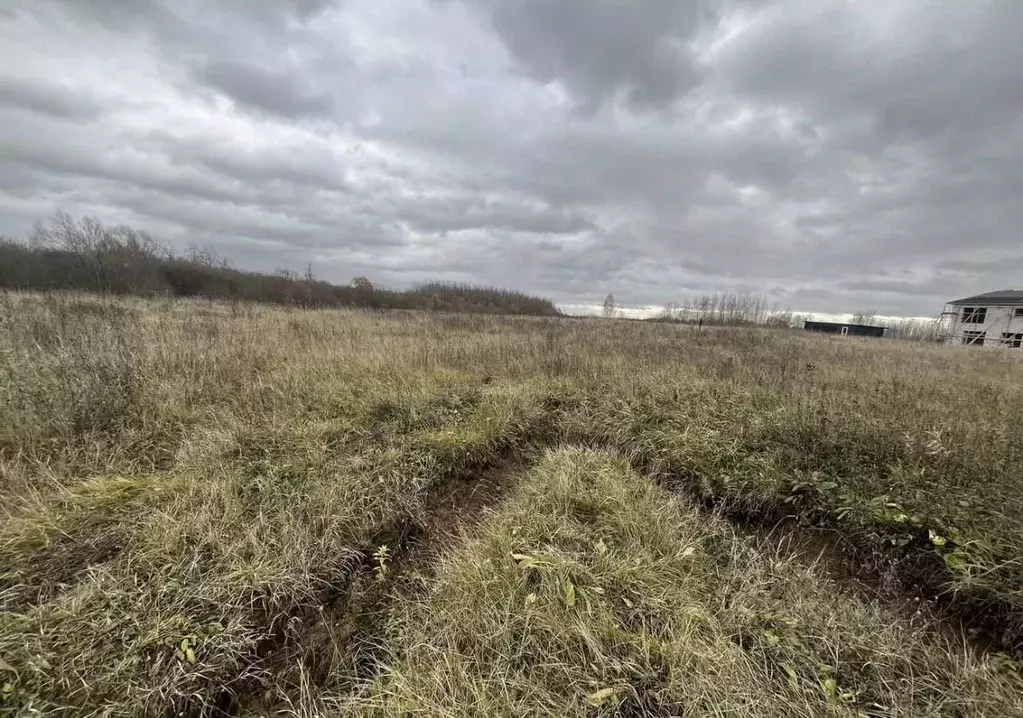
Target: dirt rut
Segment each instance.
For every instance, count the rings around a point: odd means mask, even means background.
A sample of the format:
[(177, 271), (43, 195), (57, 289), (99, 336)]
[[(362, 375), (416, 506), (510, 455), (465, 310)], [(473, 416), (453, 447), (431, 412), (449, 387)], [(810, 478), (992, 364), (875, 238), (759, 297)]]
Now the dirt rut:
[(374, 674), (387, 619), (394, 602), (412, 598), (426, 589), (435, 561), (467, 538), (482, 518), (509, 493), (528, 464), (519, 456), (507, 456), (483, 469), (449, 480), (428, 495), (422, 515), (378, 536), (374, 550), (367, 551), (345, 585), (334, 592), (320, 607), (291, 618), (283, 636), (263, 656), (266, 678), (257, 686), (254, 682), (224, 694), (209, 716), (235, 716), (240, 714), (285, 715), (302, 693), (322, 685), (329, 677), (354, 691)]

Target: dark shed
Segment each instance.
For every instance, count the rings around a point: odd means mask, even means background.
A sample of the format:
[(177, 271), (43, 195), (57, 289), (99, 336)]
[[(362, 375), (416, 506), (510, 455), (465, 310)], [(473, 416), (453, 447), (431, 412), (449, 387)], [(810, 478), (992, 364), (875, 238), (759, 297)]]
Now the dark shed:
[(810, 321), (805, 321), (804, 326), (804, 330), (830, 334), (875, 337), (883, 337), (885, 329), (885, 327), (880, 326), (845, 323)]

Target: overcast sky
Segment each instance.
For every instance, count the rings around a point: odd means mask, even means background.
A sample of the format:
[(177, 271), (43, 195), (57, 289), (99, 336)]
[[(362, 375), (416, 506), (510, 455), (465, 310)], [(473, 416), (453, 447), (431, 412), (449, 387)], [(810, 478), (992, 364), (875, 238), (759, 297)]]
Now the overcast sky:
[(432, 278), (500, 285), (543, 294), (565, 305), (598, 304), (609, 290), (625, 305), (661, 304), (712, 291), (757, 291), (795, 310), (830, 312), (872, 309), (887, 315), (935, 315), (947, 299), (1023, 284), (1023, 1), (1000, 0), (441, 0), (1, 0), (0, 5), (0, 233), (20, 236), (57, 208), (143, 228), (170, 246), (209, 245), (246, 269), (313, 268), (322, 278), (342, 283), (359, 274), (395, 288)]

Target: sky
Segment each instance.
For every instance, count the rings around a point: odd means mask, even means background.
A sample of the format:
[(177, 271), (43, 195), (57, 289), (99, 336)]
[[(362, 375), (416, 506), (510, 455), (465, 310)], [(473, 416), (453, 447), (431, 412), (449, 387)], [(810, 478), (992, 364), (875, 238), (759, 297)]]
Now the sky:
[(57, 209), (145, 229), (170, 247), (209, 246), (245, 269), (312, 268), (321, 278), (341, 284), (358, 275), (398, 289), (432, 278), (509, 287), (550, 297), (563, 306), (599, 306), (608, 291), (625, 307), (660, 305), (714, 292), (756, 292), (795, 311), (916, 316), (936, 315), (948, 300), (989, 290), (1023, 286), (1023, 2), (1013, 0), (405, 0), (1, 0), (0, 5), (0, 233), (20, 238)]

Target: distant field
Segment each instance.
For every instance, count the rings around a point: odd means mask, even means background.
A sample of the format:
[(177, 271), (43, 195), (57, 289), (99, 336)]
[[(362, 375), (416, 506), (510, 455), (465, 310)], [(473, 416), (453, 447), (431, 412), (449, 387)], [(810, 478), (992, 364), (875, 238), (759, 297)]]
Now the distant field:
[(281, 309), (243, 304), (6, 294), (0, 300), (0, 715), (449, 715), (1009, 716), (1023, 714), (1023, 365), (1011, 354), (877, 340), (813, 336), (790, 330), (704, 328), (624, 321), (431, 313)]

